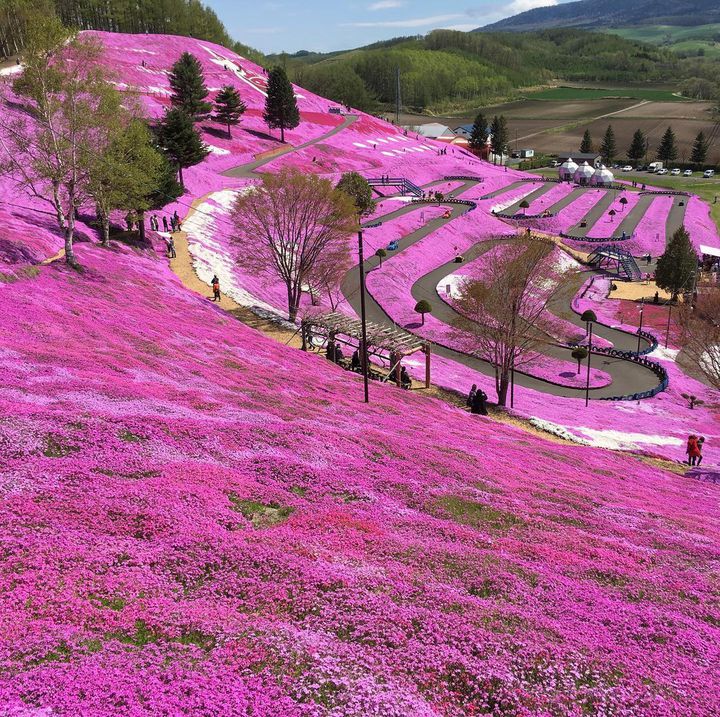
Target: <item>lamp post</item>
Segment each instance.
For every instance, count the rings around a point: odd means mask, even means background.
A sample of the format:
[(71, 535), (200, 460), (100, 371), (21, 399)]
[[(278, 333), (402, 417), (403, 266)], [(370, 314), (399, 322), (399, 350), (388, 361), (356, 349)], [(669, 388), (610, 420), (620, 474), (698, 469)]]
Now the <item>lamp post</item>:
[(637, 354), (640, 355), (641, 337), (643, 322), (644, 304), (644, 300), (645, 299), (641, 300), (640, 315), (640, 320), (639, 324), (638, 335)]
[(587, 408), (589, 404), (590, 376), (592, 344), (593, 323), (598, 320), (596, 314), (591, 310), (586, 310), (581, 316), (581, 320), (586, 322), (588, 337), (589, 335), (588, 345), (587, 368), (586, 388), (585, 407)]
[(358, 231), (358, 246), (360, 285), (361, 319), (362, 331), (361, 362), (364, 386), (364, 402), (369, 404), (368, 360), (367, 349), (366, 305), (365, 298), (365, 277), (364, 266), (363, 243), (363, 232), (361, 227)]

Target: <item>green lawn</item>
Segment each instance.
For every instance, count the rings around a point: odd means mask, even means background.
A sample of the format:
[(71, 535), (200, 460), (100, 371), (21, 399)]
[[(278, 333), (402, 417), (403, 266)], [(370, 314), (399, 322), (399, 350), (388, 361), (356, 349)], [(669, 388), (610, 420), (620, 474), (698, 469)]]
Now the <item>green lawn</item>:
[[(636, 173), (621, 173), (616, 175), (618, 179), (636, 180), (655, 187), (686, 191), (696, 195), (709, 204), (712, 217), (720, 232), (720, 178), (705, 179), (700, 176), (688, 178), (665, 175), (661, 176), (645, 173)], [(557, 169), (549, 168), (535, 169), (532, 173), (553, 178), (557, 177)], [(718, 203), (714, 204), (714, 198), (718, 196)]]
[(700, 49), (704, 50), (706, 56), (715, 57), (720, 55), (720, 43), (715, 41), (720, 38), (720, 24), (709, 24), (698, 26), (685, 26), (657, 25), (627, 28), (609, 28), (604, 31), (618, 35), (625, 39), (641, 41), (657, 45), (663, 45), (676, 52), (693, 53)]
[(551, 88), (527, 94), (527, 99), (557, 101), (576, 101), (615, 98), (628, 98), (640, 100), (647, 100), (660, 102), (673, 101), (685, 101), (671, 91), (666, 89), (628, 87), (620, 88), (590, 88), (562, 87)]

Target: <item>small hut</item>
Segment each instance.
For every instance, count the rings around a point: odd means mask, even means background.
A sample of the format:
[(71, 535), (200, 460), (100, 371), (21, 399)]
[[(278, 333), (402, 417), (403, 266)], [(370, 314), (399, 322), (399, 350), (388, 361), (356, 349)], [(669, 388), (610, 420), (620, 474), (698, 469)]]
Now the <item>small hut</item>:
[(574, 179), (574, 175), (578, 168), (578, 165), (574, 162), (572, 158), (569, 158), (559, 166), (558, 172), (560, 180), (565, 181), (571, 181)]
[(604, 165), (597, 168), (591, 178), (591, 184), (600, 187), (611, 187), (614, 181), (614, 174)]
[(595, 173), (595, 169), (589, 165), (586, 160), (582, 165), (577, 168), (573, 176), (575, 183), (581, 186), (586, 186), (590, 185), (591, 179)]

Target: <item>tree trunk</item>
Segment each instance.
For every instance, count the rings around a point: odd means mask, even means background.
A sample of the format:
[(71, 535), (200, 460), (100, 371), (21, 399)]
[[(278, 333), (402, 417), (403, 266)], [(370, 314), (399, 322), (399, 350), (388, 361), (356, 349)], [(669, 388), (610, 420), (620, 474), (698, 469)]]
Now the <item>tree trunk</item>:
[(298, 304), (299, 304), (297, 291), (293, 287), (289, 286), (287, 287), (288, 299), (288, 311), (289, 321), (294, 323), (296, 319), (298, 311)]
[(229, 121), (227, 124), (227, 130), (228, 136), (231, 140), (232, 137), (231, 130), (231, 125)]
[(73, 268), (79, 268), (79, 265), (75, 257), (73, 245), (75, 222), (74, 214), (71, 210), (67, 219), (64, 234), (64, 243), (66, 263)]
[(506, 406), (508, 387), (509, 389), (509, 380), (508, 376), (502, 376), (500, 379), (498, 391), (498, 406), (504, 407)]
[(577, 374), (579, 375), (581, 371), (581, 359), (578, 359), (578, 365)]
[(185, 189), (184, 184), (182, 166), (178, 165), (178, 173), (179, 181), (180, 185), (183, 190)]
[(145, 215), (144, 210), (138, 213), (137, 225), (138, 226), (140, 238), (143, 243), (146, 239)]
[(101, 245), (106, 247), (109, 245), (110, 227), (110, 223), (109, 216), (105, 215), (100, 215), (101, 222), (102, 236), (101, 241)]
[(284, 125), (281, 124), (280, 128), (281, 130), (281, 143), (285, 143), (284, 132)]
[(423, 313), (421, 313), (421, 326), (424, 326), (425, 320), (425, 314)]

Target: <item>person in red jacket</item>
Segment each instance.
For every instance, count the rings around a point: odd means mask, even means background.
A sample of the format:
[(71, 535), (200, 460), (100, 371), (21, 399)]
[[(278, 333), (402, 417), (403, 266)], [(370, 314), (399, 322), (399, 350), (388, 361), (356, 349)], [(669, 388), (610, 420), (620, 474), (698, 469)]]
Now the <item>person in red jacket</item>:
[(701, 453), (700, 448), (698, 444), (698, 437), (693, 434), (688, 437), (686, 451), (688, 458), (688, 465), (692, 466), (696, 466), (697, 459), (701, 457)]

